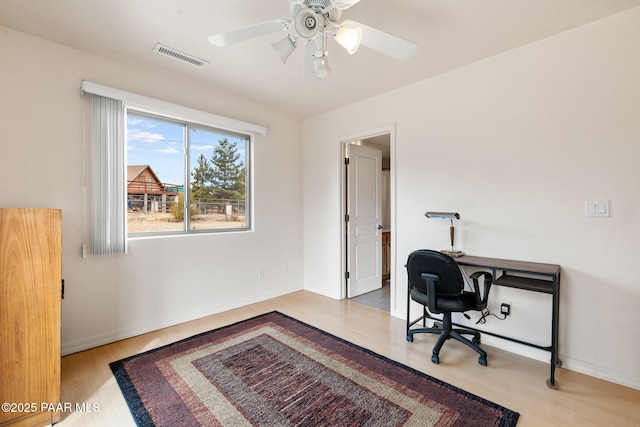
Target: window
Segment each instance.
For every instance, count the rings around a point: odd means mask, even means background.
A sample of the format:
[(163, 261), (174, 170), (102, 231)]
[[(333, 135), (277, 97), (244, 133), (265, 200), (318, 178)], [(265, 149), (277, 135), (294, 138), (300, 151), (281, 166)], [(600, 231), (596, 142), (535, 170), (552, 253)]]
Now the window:
[(127, 152), (127, 223), (129, 235), (138, 236), (161, 234), (194, 233), (250, 229), (250, 136), (229, 131), (159, 116), (129, 108), (127, 112), (126, 148)]
[[(85, 191), (90, 188), (90, 197), (85, 199), (85, 216), (90, 222), (90, 230), (85, 223), (85, 239), (83, 249), (90, 245), (92, 256), (127, 254), (127, 235), (140, 236), (250, 229), (251, 173), (251, 154), (252, 134), (268, 135), (265, 127), (82, 80), (81, 95), (89, 94), (83, 105), (83, 126), (85, 157)], [(145, 224), (134, 224), (135, 220)]]

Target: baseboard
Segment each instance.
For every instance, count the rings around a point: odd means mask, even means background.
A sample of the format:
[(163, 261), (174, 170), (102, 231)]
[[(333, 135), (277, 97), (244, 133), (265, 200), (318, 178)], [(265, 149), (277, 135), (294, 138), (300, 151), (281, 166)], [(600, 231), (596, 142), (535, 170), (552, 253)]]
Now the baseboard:
[[(566, 369), (610, 382), (635, 389), (640, 390), (640, 376), (636, 375), (629, 375), (629, 373), (597, 365), (571, 358), (561, 353), (559, 357), (562, 363), (561, 369)], [(536, 360), (540, 361), (546, 364), (550, 364), (550, 352), (507, 341), (487, 335), (482, 335), (482, 342), (493, 347)]]
[(627, 372), (620, 371), (578, 360), (569, 358), (561, 358), (564, 368), (600, 379), (638, 390), (640, 390), (640, 375), (631, 375)]
[(63, 342), (61, 346), (61, 354), (64, 356), (93, 348), (154, 331), (227, 311), (281, 296), (302, 290), (302, 286), (296, 286), (294, 287), (282, 288), (248, 297), (244, 295), (236, 300), (228, 301), (222, 304), (214, 304), (203, 309), (182, 313), (180, 315), (167, 318), (159, 318), (151, 321), (89, 337), (84, 339), (68, 342)]
[(335, 292), (336, 291), (331, 290), (331, 292), (327, 292), (327, 289), (323, 288), (316, 288), (308, 285), (304, 287), (304, 290), (323, 296), (330, 298), (339, 300), (341, 298), (340, 294)]
[(488, 335), (484, 334), (482, 337), (482, 343), (490, 346), (532, 359), (548, 364), (550, 363), (551, 353), (547, 351), (515, 343)]

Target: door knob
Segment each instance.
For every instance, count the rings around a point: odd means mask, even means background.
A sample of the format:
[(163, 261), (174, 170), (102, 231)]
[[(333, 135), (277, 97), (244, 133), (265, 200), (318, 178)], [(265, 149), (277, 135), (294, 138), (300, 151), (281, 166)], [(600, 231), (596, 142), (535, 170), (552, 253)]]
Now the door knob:
[(379, 223), (377, 226), (378, 230), (382, 229), (383, 228), (381, 224), (380, 226)]

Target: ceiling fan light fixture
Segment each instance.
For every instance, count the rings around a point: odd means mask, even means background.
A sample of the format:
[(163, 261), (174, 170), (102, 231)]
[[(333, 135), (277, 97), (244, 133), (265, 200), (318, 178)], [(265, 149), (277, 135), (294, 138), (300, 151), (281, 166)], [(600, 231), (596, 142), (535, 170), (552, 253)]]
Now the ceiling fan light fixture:
[(297, 46), (297, 42), (295, 38), (291, 35), (287, 35), (286, 37), (276, 42), (271, 44), (274, 49), (280, 57), (283, 63), (286, 63), (287, 58), (291, 55)]
[(360, 44), (362, 37), (362, 29), (351, 24), (351, 21), (345, 21), (341, 26), (335, 33), (335, 38), (336, 42), (346, 49), (349, 54), (354, 54), (357, 50)]
[(223, 47), (278, 31), (285, 31), (288, 36), (271, 44), (284, 64), (300, 42), (304, 45), (304, 82), (313, 83), (331, 74), (327, 58), (327, 38), (331, 35), (350, 54), (354, 54), (362, 43), (368, 48), (398, 60), (406, 60), (415, 55), (418, 46), (414, 43), (359, 22), (349, 20), (341, 21), (343, 11), (357, 4), (361, 0), (288, 0), (291, 19), (283, 18), (252, 25), (208, 37), (212, 44)]
[(314, 61), (314, 75), (319, 78), (322, 79), (330, 75), (332, 71), (329, 66), (327, 57), (328, 56), (324, 55), (320, 57), (316, 57)]

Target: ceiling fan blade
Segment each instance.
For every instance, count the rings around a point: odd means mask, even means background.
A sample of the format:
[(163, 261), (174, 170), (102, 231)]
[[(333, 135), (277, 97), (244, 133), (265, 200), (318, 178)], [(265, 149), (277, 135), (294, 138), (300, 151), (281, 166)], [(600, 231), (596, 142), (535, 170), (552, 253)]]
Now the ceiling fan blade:
[(415, 54), (418, 46), (413, 43), (393, 35), (374, 28), (361, 23), (349, 20), (344, 22), (348, 22), (353, 25), (362, 29), (362, 35), (361, 44), (386, 55), (401, 61), (407, 60)]
[(218, 46), (223, 47), (239, 42), (271, 33), (282, 30), (283, 31), (288, 29), (292, 26), (292, 22), (287, 19), (278, 19), (276, 20), (270, 21), (223, 33), (207, 37), (210, 43)]
[(304, 59), (304, 81), (308, 84), (316, 82), (321, 79), (315, 75), (315, 60), (314, 53), (318, 50), (317, 43), (311, 39), (307, 41), (305, 46)]

